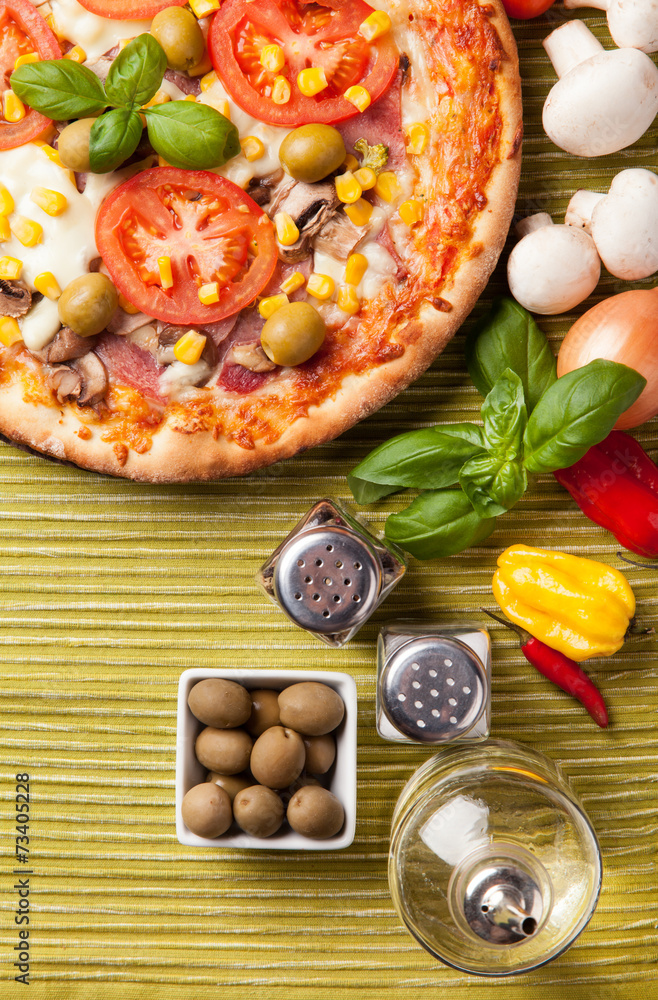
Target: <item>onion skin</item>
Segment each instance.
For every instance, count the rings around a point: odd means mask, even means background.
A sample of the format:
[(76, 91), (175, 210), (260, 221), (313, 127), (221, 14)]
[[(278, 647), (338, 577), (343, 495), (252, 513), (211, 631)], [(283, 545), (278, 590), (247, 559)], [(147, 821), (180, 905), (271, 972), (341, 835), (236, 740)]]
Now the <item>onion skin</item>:
[(604, 300), (587, 311), (570, 329), (563, 341), (557, 358), (557, 373), (559, 377), (596, 359), (605, 359), (621, 363), (637, 371), (647, 379), (647, 385), (637, 400), (617, 421), (615, 428), (621, 430), (638, 426), (658, 413), (658, 286), (650, 290), (630, 290)]

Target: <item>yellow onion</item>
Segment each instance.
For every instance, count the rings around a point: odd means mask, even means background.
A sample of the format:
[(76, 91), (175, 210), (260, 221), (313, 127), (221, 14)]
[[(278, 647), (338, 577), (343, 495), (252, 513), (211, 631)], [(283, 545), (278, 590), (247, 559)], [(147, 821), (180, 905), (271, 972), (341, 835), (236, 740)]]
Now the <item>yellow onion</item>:
[(590, 309), (571, 327), (560, 348), (557, 363), (558, 377), (586, 365), (594, 359), (605, 359), (621, 363), (637, 371), (647, 379), (647, 385), (637, 400), (617, 421), (616, 429), (625, 429), (638, 426), (658, 413), (658, 286), (650, 290), (632, 290), (607, 298)]

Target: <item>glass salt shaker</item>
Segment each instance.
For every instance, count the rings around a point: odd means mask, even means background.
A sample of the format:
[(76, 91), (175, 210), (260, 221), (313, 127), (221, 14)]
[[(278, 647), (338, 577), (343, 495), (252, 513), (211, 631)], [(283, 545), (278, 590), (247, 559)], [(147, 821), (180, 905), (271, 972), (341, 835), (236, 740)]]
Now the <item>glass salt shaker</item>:
[(600, 892), (602, 866), (597, 837), (582, 806), (559, 767), (539, 752), (512, 742), (489, 740), (477, 744), (445, 746), (414, 773), (400, 794), (393, 816), (389, 860), (389, 886), (397, 912), (412, 936), (432, 955), (455, 969), (485, 976), (504, 976), (533, 970), (558, 956), (573, 943), (592, 917)]
[(255, 579), (266, 594), (297, 625), (331, 646), (340, 647), (356, 634), (404, 575), (407, 560), (397, 547), (379, 540), (351, 511), (330, 498), (317, 502), (298, 523), (261, 568)]
[(464, 741), (483, 740), (489, 735), (491, 712), (491, 646), (488, 631), (480, 626), (452, 626), (416, 621), (396, 621), (388, 624), (380, 633), (378, 643), (378, 668), (376, 702), (376, 721), (379, 735), (385, 740), (435, 745), (460, 740)]

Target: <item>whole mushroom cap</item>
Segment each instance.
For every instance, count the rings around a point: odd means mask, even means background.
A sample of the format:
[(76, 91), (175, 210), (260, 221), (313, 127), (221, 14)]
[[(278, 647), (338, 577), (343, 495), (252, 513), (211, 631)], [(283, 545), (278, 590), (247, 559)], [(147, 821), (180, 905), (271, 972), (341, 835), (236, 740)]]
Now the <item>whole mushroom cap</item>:
[(558, 225), (549, 225), (535, 230), (524, 237), (513, 249), (508, 260), (508, 281), (511, 292), (515, 299), (529, 311), (544, 315), (553, 315), (570, 310), (590, 295), (596, 286), (600, 276), (600, 260), (593, 241), (584, 231), (570, 226)]
[(632, 281), (648, 277), (658, 271), (658, 176), (648, 170), (637, 168), (622, 171), (614, 178), (607, 196), (597, 203), (592, 213), (591, 232), (599, 254), (609, 272), (619, 278)]

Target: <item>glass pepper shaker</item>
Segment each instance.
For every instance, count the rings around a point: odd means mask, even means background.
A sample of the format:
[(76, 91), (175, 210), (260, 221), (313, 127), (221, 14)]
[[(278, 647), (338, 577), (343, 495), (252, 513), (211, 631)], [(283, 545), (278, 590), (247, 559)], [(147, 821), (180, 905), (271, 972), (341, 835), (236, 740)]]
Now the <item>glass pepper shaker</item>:
[(313, 506), (276, 549), (257, 574), (256, 580), (266, 594), (297, 625), (331, 646), (340, 647), (358, 631), (401, 579), (406, 569), (406, 558), (395, 546), (382, 542), (349, 510), (330, 499), (323, 499)]
[(396, 621), (381, 630), (378, 642), (378, 668), (376, 710), (377, 729), (380, 736), (385, 740), (435, 745), (455, 741), (484, 740), (489, 734), (491, 710), (491, 648), (488, 630), (479, 626), (449, 626), (433, 623), (410, 621)]

